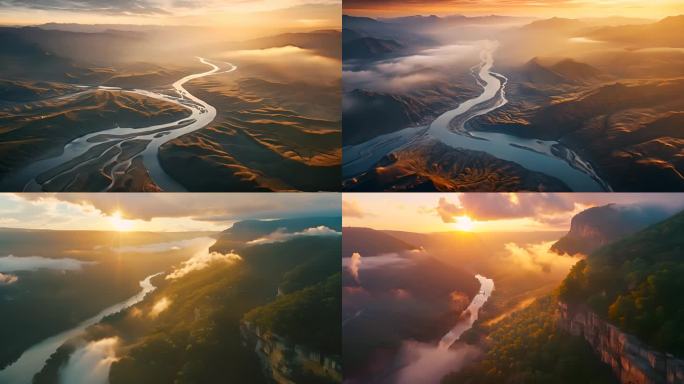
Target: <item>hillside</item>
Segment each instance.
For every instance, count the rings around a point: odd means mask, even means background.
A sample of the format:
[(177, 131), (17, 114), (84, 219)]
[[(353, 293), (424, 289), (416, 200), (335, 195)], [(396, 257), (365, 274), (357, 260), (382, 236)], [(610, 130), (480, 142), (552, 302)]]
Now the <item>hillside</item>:
[(342, 257), (351, 257), (352, 253), (356, 252), (360, 253), (363, 257), (373, 256), (390, 253), (397, 253), (419, 248), (382, 231), (376, 230), (370, 228), (350, 227), (343, 228), (342, 253)]
[(320, 218), (301, 218), (270, 220), (247, 220), (236, 222), (232, 227), (225, 230), (218, 235), (217, 242), (211, 247), (211, 251), (227, 252), (245, 247), (247, 242), (255, 240), (276, 233), (283, 235), (296, 233), (304, 231), (310, 228), (325, 227), (333, 231), (341, 231), (341, 217), (322, 217)]
[(582, 63), (569, 58), (563, 59), (552, 64), (543, 62), (539, 58), (535, 57), (520, 68), (516, 75), (523, 81), (535, 84), (557, 85), (560, 84), (580, 84), (595, 81), (601, 77), (601, 71), (585, 63)]
[(680, 327), (684, 322), (684, 297), (680, 294), (684, 288), (684, 282), (681, 278), (684, 272), (684, 211), (674, 216), (620, 241), (600, 249), (575, 265), (560, 287), (560, 299), (571, 305), (586, 305), (600, 316), (604, 317), (624, 331), (633, 334), (646, 343), (656, 348), (681, 356), (684, 352), (684, 339)]
[(350, 59), (370, 59), (395, 52), (403, 48), (401, 44), (393, 40), (385, 39), (381, 39), (370, 37), (362, 37), (343, 43), (343, 57), (345, 60)]
[(323, 30), (304, 33), (287, 33), (271, 36), (251, 40), (238, 44), (244, 47), (248, 47), (252, 49), (260, 49), (276, 47), (282, 47), (290, 45), (305, 49), (312, 50), (323, 56), (340, 59), (341, 55), (341, 50), (339, 42), (341, 38), (341, 32), (333, 30)]
[[(340, 382), (339, 359), (340, 296), (339, 287), (340, 236), (313, 236), (290, 237), (281, 241), (252, 244), (241, 247), (238, 259), (213, 254), (194, 256), (194, 262), (176, 266), (173, 274), (167, 273), (152, 280), (157, 290), (146, 296), (142, 302), (89, 328), (86, 335), (66, 343), (51, 359), (39, 376), (42, 383), (55, 382), (58, 373), (78, 346), (107, 338), (117, 338), (117, 361), (111, 366), (109, 383), (200, 383), (233, 382), (268, 383), (283, 377), (291, 381), (333, 383)], [(274, 359), (259, 352), (250, 344), (255, 336), (244, 327), (246, 318), (259, 326), (258, 337), (277, 336), (281, 342), (280, 346), (292, 351), (303, 347), (313, 355), (326, 356), (326, 362), (286, 355), (278, 357), (290, 370), (281, 372)], [(268, 227), (267, 221), (249, 220), (236, 223), (233, 228), (247, 232), (247, 228)], [(308, 219), (288, 219), (279, 223), (285, 231), (292, 232)], [(177, 273), (181, 266), (191, 267), (181, 274)]]
[(574, 384), (579, 383), (602, 384), (614, 384), (618, 383), (611, 373), (609, 367), (598, 360), (588, 345), (579, 337), (569, 335), (558, 328), (557, 302), (555, 297), (548, 296), (538, 300), (528, 307), (513, 314), (495, 325), (488, 336), (489, 342), (488, 350), (480, 361), (460, 371), (449, 374), (442, 380), (442, 384), (541, 384), (545, 383)]
[(628, 25), (607, 27), (598, 29), (589, 35), (592, 39), (608, 41), (626, 44), (630, 46), (647, 46), (684, 47), (684, 41), (680, 38), (684, 32), (684, 15), (667, 17), (655, 23), (642, 25)]
[(593, 207), (579, 213), (572, 218), (569, 232), (550, 247), (552, 251), (562, 254), (589, 254), (603, 246), (614, 242), (626, 236), (634, 233), (670, 216), (668, 212), (660, 207), (650, 206), (641, 207), (637, 206), (622, 206), (612, 204), (604, 206)]

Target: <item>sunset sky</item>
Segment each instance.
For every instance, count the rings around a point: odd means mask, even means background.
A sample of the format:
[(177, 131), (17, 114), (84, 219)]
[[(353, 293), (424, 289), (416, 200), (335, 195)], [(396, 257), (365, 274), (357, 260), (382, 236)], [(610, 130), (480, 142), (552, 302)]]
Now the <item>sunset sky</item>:
[(544, 17), (587, 17), (620, 16), (650, 18), (660, 18), (684, 13), (684, 1), (678, 0), (651, 0), (647, 1), (637, 0), (365, 0), (344, 0), (344, 14), (378, 17), (390, 17), (412, 15), (442, 15), (459, 14), (475, 16), (495, 14), (502, 15)]
[(190, 231), (223, 231), (236, 221), (247, 219), (271, 219), (308, 216), (340, 216), (340, 199), (338, 194), (296, 194), (290, 193), (268, 194), (177, 194), (173, 193), (155, 194), (146, 193), (134, 194), (81, 194), (77, 193), (57, 194), (20, 194), (0, 193), (0, 228), (20, 228), (66, 230), (159, 231), (169, 232)]
[(339, 28), (341, 23), (340, 16), (341, 0), (156, 0), (0, 0), (0, 24), (19, 25), (32, 25), (50, 22), (92, 24), (188, 25), (236, 29), (243, 28), (254, 29), (257, 24), (262, 28), (279, 29), (296, 29)]
[(622, 204), (658, 205), (674, 213), (684, 208), (684, 195), (680, 194), (560, 193), (500, 193), (470, 193), (466, 194), (448, 193), (415, 193), (409, 194), (383, 193), (371, 194), (344, 194), (342, 204), (344, 225), (390, 230), (400, 230), (414, 232), (438, 232), (463, 230), (481, 232), (550, 231), (567, 230), (573, 215), (589, 207), (613, 203)]

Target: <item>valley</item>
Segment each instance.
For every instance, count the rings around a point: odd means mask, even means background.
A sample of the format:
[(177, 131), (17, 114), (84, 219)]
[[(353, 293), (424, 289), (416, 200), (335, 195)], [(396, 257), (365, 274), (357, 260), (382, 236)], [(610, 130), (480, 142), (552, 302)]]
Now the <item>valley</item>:
[[(203, 207), (194, 210), (197, 225), (207, 230), (172, 232), (168, 229), (193, 223), (176, 219), (179, 207), (193, 206), (191, 195), (169, 193), (147, 221), (129, 212), (137, 205), (156, 197), (146, 194), (120, 196), (116, 211), (109, 214), (93, 194), (86, 194), (71, 202), (68, 195), (54, 194), (49, 201), (17, 198), (11, 201), (25, 210), (8, 214), (13, 218), (25, 216), (29, 226), (41, 219), (26, 211), (44, 209), (57, 202), (71, 209), (60, 212), (61, 224), (52, 221), (56, 227), (79, 221), (96, 211), (103, 219), (88, 218), (95, 225), (113, 226), (114, 230), (48, 230), (35, 227), (0, 229), (0, 240), (9, 255), (0, 257), (0, 304), (1, 318), (0, 383), (106, 384), (154, 381), (167, 384), (179, 381), (206, 382), (247, 380), (254, 383), (291, 382), (341, 383), (340, 297), (340, 270), (341, 216), (330, 216), (339, 202), (333, 196), (273, 197), (267, 206), (252, 206), (249, 212), (227, 222), (212, 219), (213, 212), (235, 211), (250, 195), (232, 194), (229, 203), (226, 197), (205, 195)], [(13, 197), (0, 193), (0, 211), (7, 212), (6, 200)], [(160, 224), (167, 230), (149, 231), (133, 230)], [(246, 215), (267, 216), (273, 219), (253, 219)], [(54, 213), (42, 213), (54, 220)], [(227, 229), (217, 231), (215, 224)]]
[[(412, 232), (405, 229), (377, 229), (379, 211), (372, 206), (377, 194), (356, 194), (344, 198), (355, 202), (358, 214), (371, 215), (374, 228), (347, 226), (343, 227), (343, 354), (346, 383), (410, 383), (419, 380), (430, 383), (541, 383), (551, 381), (565, 383), (678, 383), (681, 355), (674, 346), (677, 337), (660, 335), (677, 329), (677, 309), (672, 269), (678, 268), (682, 256), (672, 231), (677, 231), (683, 203), (676, 193), (670, 206), (662, 195), (652, 200), (648, 194), (628, 196), (636, 204), (610, 203), (612, 194), (515, 194), (515, 199), (506, 194), (444, 194), (438, 198), (432, 194), (413, 194), (382, 209), (402, 208), (404, 216), (421, 222), (441, 220), (447, 226), (455, 223), (455, 230), (440, 232)], [(537, 230), (501, 232), (473, 230), (515, 217), (544, 222), (548, 211), (563, 212), (563, 204), (586, 204), (590, 201), (603, 203), (568, 215), (557, 221), (566, 231)], [(660, 316), (639, 307), (646, 304), (660, 307)], [(386, 228), (397, 227), (398, 217), (390, 217)], [(345, 219), (345, 225), (355, 224), (363, 219)], [(621, 267), (604, 258), (611, 253)], [(437, 214), (425, 208), (437, 202)], [(645, 260), (665, 258), (654, 266)], [(635, 278), (639, 288), (629, 288)], [(648, 298), (636, 304), (637, 296)]]
[[(380, 19), (346, 15), (343, 21), (348, 38), (344, 38), (343, 161), (344, 190), (353, 191), (661, 191), (679, 191), (682, 185), (679, 89), (682, 73), (679, 69), (684, 57), (676, 42), (665, 38), (637, 39), (632, 32), (622, 35), (616, 31), (640, 28), (659, 36), (681, 32), (684, 27), (683, 16), (670, 16), (654, 22), (643, 20), (627, 25), (601, 26), (601, 21), (561, 18), (534, 20), (512, 17), (504, 22), (492, 16), (486, 21), (473, 17), (412, 16)], [(361, 42), (367, 45), (365, 54), (359, 51)]]
[[(339, 75), (334, 72), (340, 53), (328, 49), (339, 37), (339, 32), (332, 30), (280, 34), (239, 42), (229, 36), (208, 38), (202, 29), (188, 30), (188, 36), (208, 42), (192, 45), (185, 38), (170, 44), (188, 53), (178, 58), (165, 46), (156, 45), (170, 29), (120, 26), (102, 31), (71, 31), (69, 26), (54, 25), (50, 27), (0, 28), (0, 40), (6, 43), (0, 53), (0, 118), (4, 127), (0, 134), (0, 189), (6, 191), (260, 191), (289, 190), (318, 191), (339, 189), (338, 171), (341, 158), (338, 95)], [(292, 70), (297, 67), (318, 75), (318, 82)], [(41, 59), (45, 65), (31, 64)]]

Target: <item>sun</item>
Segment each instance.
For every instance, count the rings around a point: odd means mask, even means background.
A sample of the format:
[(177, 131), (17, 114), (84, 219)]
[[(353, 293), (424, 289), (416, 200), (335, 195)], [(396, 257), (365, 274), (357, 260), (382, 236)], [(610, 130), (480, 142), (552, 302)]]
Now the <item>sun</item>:
[(132, 229), (134, 222), (131, 220), (123, 219), (121, 211), (115, 211), (111, 216), (111, 221), (112, 225), (116, 231), (122, 232), (129, 231)]
[(456, 217), (456, 220), (454, 224), (455, 228), (460, 231), (470, 232), (474, 229), (475, 223), (470, 217), (466, 215), (464, 215)]

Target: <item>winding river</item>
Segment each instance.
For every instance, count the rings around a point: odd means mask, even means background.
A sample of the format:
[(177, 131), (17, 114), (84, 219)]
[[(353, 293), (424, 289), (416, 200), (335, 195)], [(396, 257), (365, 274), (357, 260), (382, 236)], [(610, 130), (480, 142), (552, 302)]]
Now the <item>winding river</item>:
[(399, 363), (400, 368), (392, 374), (390, 382), (397, 384), (411, 384), (416, 383), (437, 384), (448, 373), (461, 368), (475, 357), (481, 353), (478, 348), (464, 343), (454, 345), (467, 330), (471, 329), (478, 318), (480, 310), (487, 301), (494, 290), (494, 281), (479, 274), (475, 278), (480, 282), (480, 289), (464, 312), (459, 320), (442, 338), (438, 343), (424, 343), (413, 341), (405, 341), (400, 352)]
[(161, 274), (160, 272), (146, 277), (140, 284), (141, 290), (135, 295), (124, 301), (111, 306), (103, 310), (96, 315), (82, 322), (75, 327), (71, 329), (49, 338), (33, 346), (25, 351), (18, 360), (0, 372), (0, 383), (25, 384), (30, 384), (33, 378), (43, 367), (49, 358), (64, 342), (82, 333), (89, 327), (99, 322), (105, 317), (121, 311), (142, 301), (146, 295), (154, 291), (157, 288), (151, 283), (151, 279)]
[(489, 298), (494, 290), (494, 281), (481, 275), (478, 274), (474, 276), (480, 283), (481, 287), (479, 292), (474, 297), (464, 313), (466, 317), (460, 320), (447, 334), (443, 336), (438, 345), (438, 348), (443, 349), (448, 349), (458, 340), (459, 340), (463, 333), (471, 328), (477, 320), (479, 315), (479, 311)]
[[(172, 84), (177, 95), (171, 95), (139, 89), (127, 90), (115, 87), (101, 87), (79, 86), (85, 90), (65, 97), (79, 95), (85, 92), (98, 90), (113, 90), (133, 93), (147, 97), (173, 103), (189, 110), (191, 115), (173, 122), (139, 128), (117, 127), (91, 133), (77, 138), (66, 144), (61, 155), (32, 163), (1, 182), (0, 187), (5, 190), (41, 191), (49, 184), (59, 178), (69, 178), (73, 182), (80, 173), (94, 172), (90, 167), (97, 165), (98, 171), (109, 176), (111, 182), (104, 190), (110, 190), (116, 183), (131, 168), (133, 159), (138, 156), (142, 157), (143, 164), (153, 182), (164, 191), (185, 191), (184, 187), (168, 175), (160, 165), (158, 154), (160, 146), (181, 136), (203, 128), (213, 121), (217, 113), (215, 107), (193, 95), (183, 87), (187, 82), (207, 76), (236, 71), (237, 67), (230, 63), (221, 63), (224, 68), (198, 56), (200, 62), (211, 67), (209, 71), (188, 75)], [(123, 150), (127, 145), (130, 150)]]
[(356, 176), (370, 169), (385, 155), (417, 143), (421, 143), (431, 139), (435, 139), (451, 147), (484, 152), (500, 159), (517, 163), (527, 169), (558, 178), (574, 191), (611, 191), (610, 186), (597, 175), (590, 163), (584, 160), (573, 151), (558, 142), (523, 138), (501, 133), (474, 131), (467, 129), (467, 122), (478, 116), (486, 114), (505, 105), (508, 101), (505, 94), (506, 77), (491, 70), (494, 64), (493, 54), (497, 46), (495, 42), (486, 41), (482, 43), (479, 68), (476, 79), (483, 88), (483, 92), (478, 96), (462, 103), (456, 108), (448, 111), (439, 116), (427, 127), (414, 127), (379, 136), (366, 142), (343, 148), (343, 177), (348, 178)]

